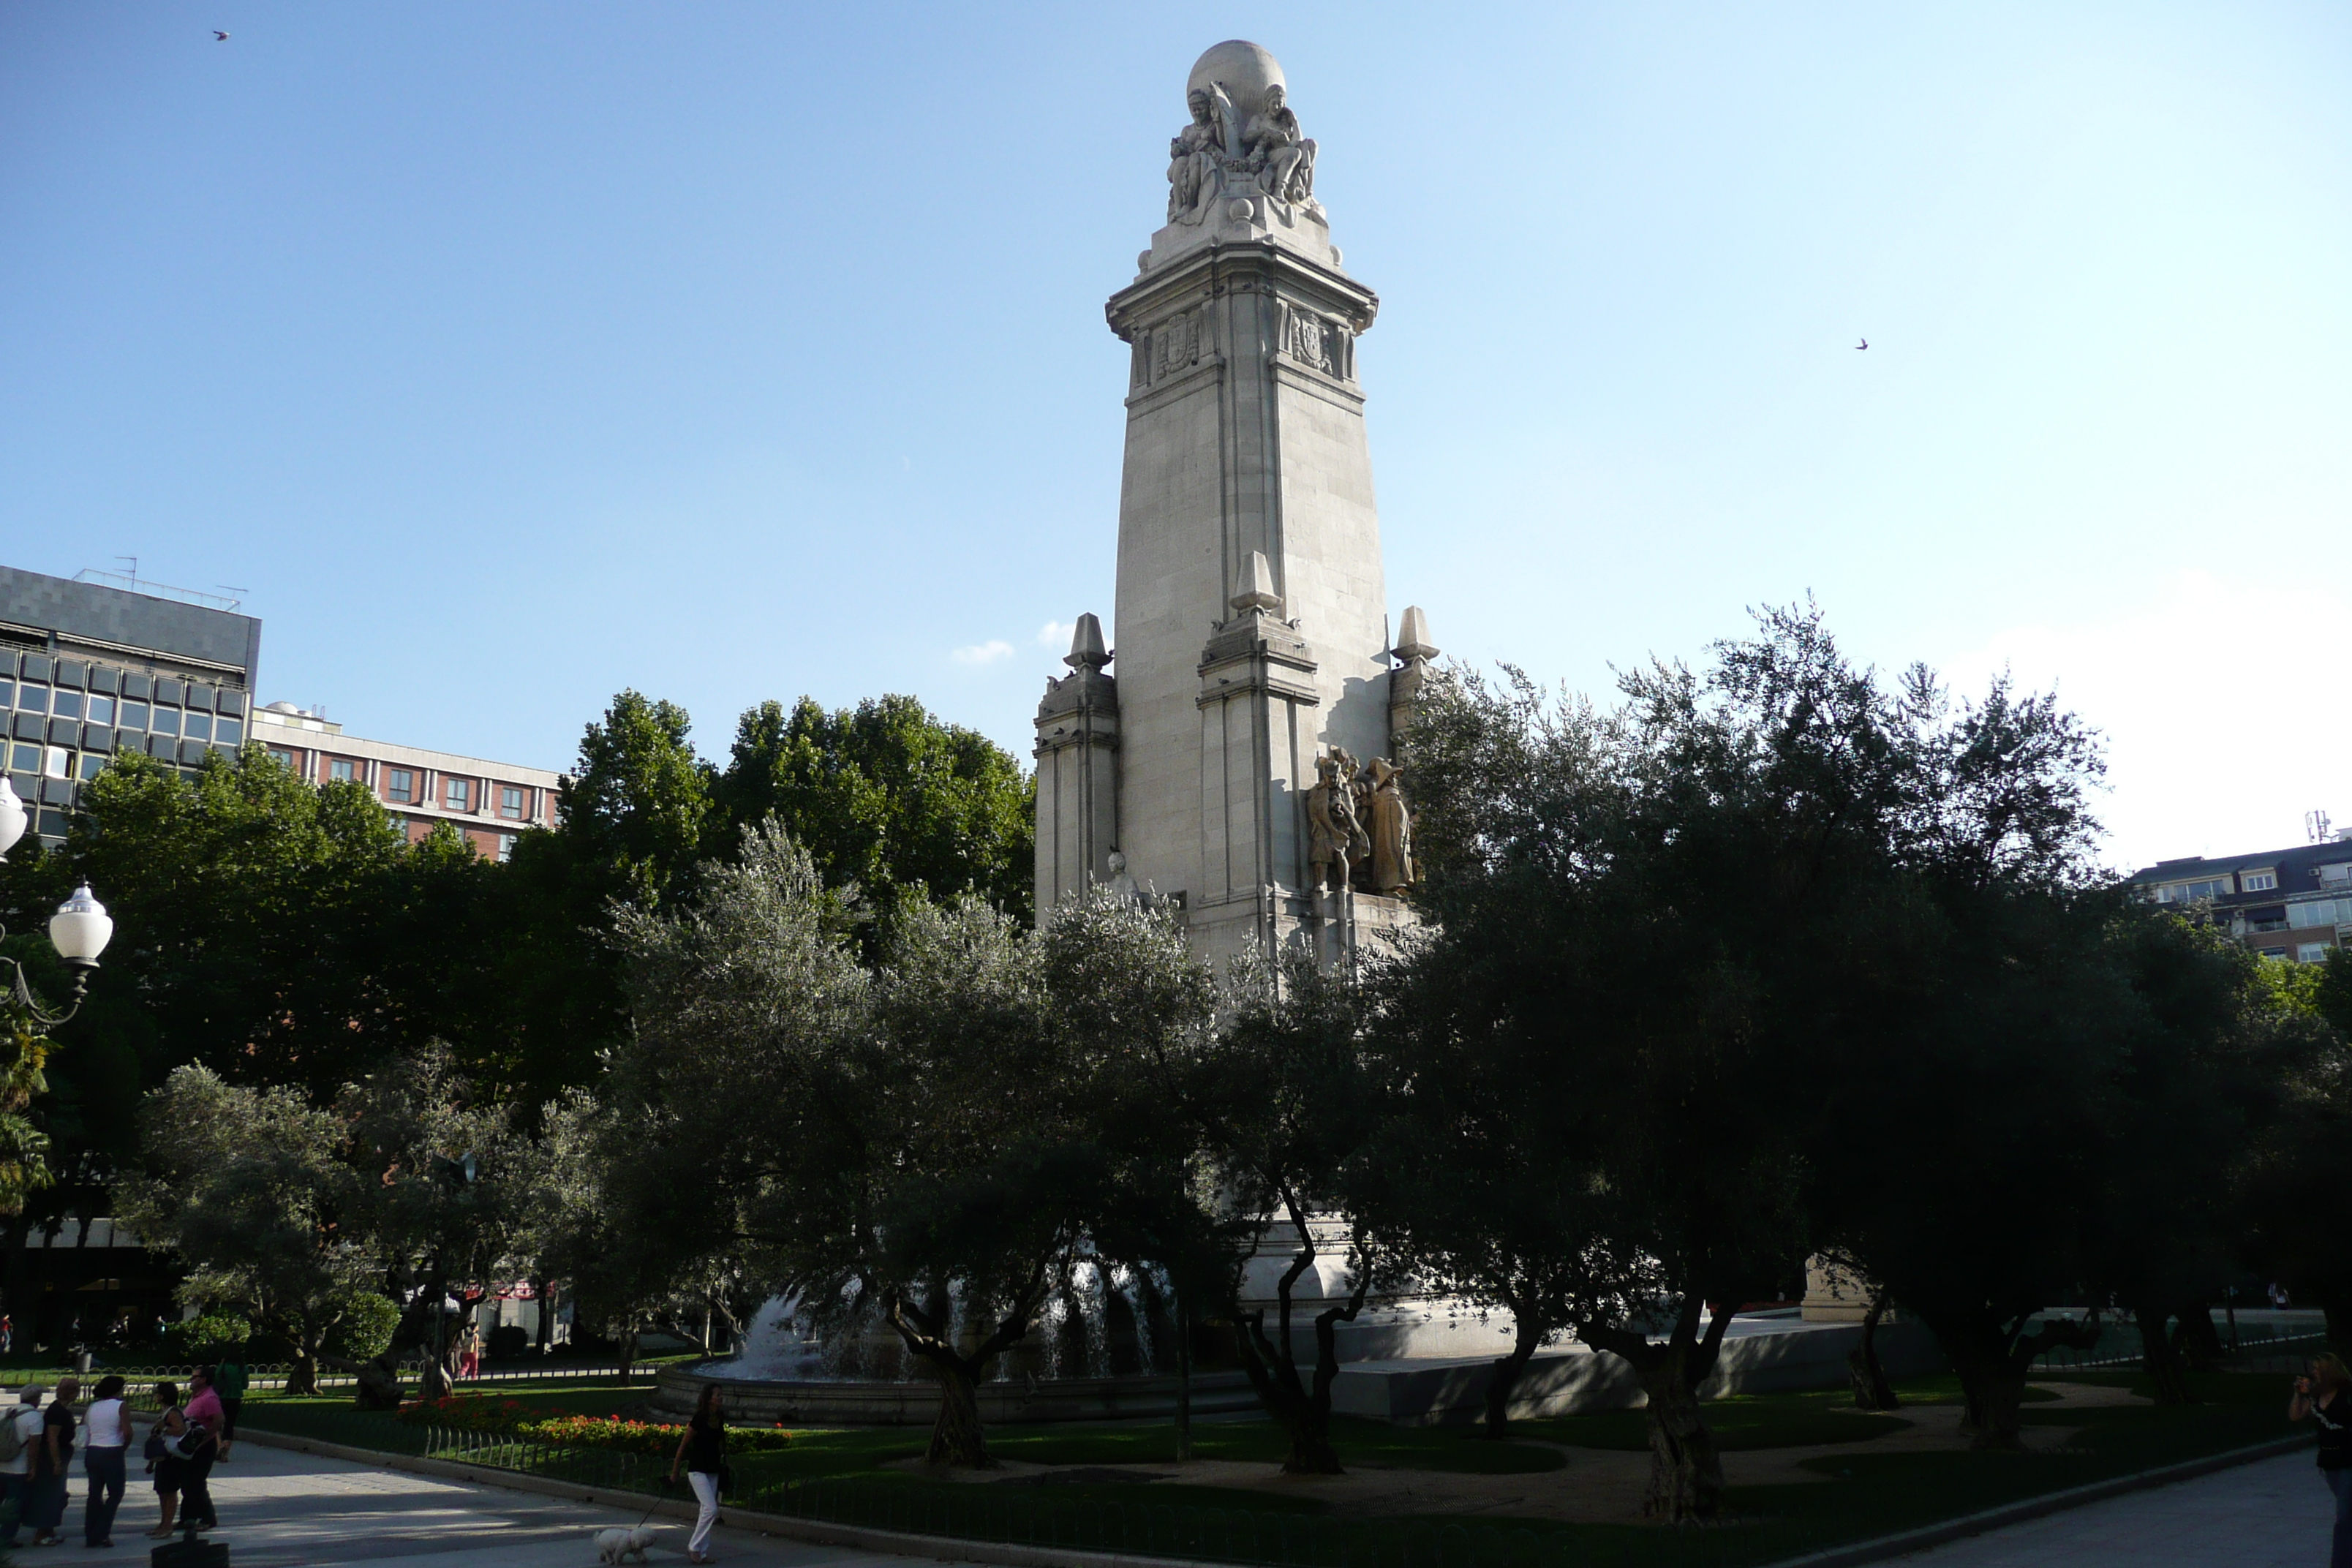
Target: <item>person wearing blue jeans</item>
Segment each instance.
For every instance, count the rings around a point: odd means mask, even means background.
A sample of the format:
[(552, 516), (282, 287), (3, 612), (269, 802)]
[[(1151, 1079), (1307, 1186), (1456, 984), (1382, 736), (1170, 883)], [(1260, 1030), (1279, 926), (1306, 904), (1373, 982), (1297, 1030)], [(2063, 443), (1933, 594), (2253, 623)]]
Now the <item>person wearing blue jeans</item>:
[(84, 1417), (84, 1464), (87, 1479), (85, 1514), (85, 1547), (96, 1549), (112, 1546), (110, 1531), (125, 1489), (130, 1423), (124, 1400), (125, 1384), (121, 1376), (110, 1374), (100, 1380)]
[(2334, 1496), (2336, 1511), (2329, 1568), (2352, 1568), (2352, 1373), (2337, 1355), (2330, 1352), (2313, 1358), (2307, 1375), (2296, 1379), (2288, 1411), (2290, 1420), (2315, 1419), (2319, 1427), (2316, 1462)]

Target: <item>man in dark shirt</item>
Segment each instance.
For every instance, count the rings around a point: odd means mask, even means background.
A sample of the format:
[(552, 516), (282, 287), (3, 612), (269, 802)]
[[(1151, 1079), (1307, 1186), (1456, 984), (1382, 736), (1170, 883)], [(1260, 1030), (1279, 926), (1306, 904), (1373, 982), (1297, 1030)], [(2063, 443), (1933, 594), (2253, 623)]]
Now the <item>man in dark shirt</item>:
[(32, 1454), (29, 1520), (37, 1531), (33, 1545), (54, 1544), (68, 1506), (68, 1483), (77, 1426), (72, 1406), (79, 1394), (79, 1378), (69, 1375), (59, 1380), (54, 1397), (44, 1414), (42, 1431)]

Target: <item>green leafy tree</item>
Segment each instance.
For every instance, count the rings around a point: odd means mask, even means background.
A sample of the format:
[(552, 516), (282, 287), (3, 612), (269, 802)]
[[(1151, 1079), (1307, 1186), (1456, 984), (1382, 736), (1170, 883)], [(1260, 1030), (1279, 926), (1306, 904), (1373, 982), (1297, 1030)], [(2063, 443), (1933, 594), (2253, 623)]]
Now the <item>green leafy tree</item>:
[(312, 1106), (298, 1089), (251, 1089), (229, 1083), (206, 1067), (181, 1067), (148, 1098), (144, 1119), (145, 1171), (117, 1187), (115, 1212), (150, 1245), (177, 1255), (187, 1267), (182, 1300), (209, 1310), (238, 1312), (295, 1349), (289, 1393), (314, 1394), (319, 1354), (326, 1342), (350, 1318), (377, 1310), (361, 1305), (383, 1278), (381, 1257), (370, 1237), (351, 1223), (362, 1200), (354, 1169), (343, 1157), (343, 1126), (333, 1113)]
[(690, 746), (690, 718), (681, 707), (625, 689), (583, 733), (574, 771), (559, 787), (559, 824), (520, 835), (500, 888), (495, 984), (511, 998), (516, 1023), (495, 1078), (520, 1103), (535, 1108), (595, 1079), (600, 1055), (625, 1037), (629, 1005), (612, 937), (614, 910), (623, 906), (656, 908), (690, 891), (711, 817), (711, 771)]
[[(1104, 958), (1099, 951), (1168, 952), (1181, 941), (1108, 905), (1074, 907), (1036, 933), (974, 900), (903, 905), (879, 962), (861, 963), (809, 855), (772, 821), (748, 836), (739, 862), (706, 866), (699, 900), (676, 910), (623, 914), (638, 1028), (615, 1060), (598, 1121), (631, 1131), (626, 1143), (592, 1129), (590, 1177), (605, 1290), (641, 1305), (659, 1284), (728, 1270), (761, 1287), (796, 1292), (804, 1311), (842, 1334), (889, 1333), (942, 1384), (930, 1455), (942, 1464), (987, 1465), (976, 1390), (995, 1358), (1030, 1331), (1041, 1310), (1097, 1251), (1092, 1236), (1115, 1210), (1137, 1235), (1139, 1206), (1118, 1196), (1154, 1152), (1123, 1142), (1144, 1119), (1132, 1098), (1139, 1057), (1173, 1037), (1150, 1020), (1174, 997), (1205, 1014), (1202, 987), (1160, 970)], [(1056, 973), (1101, 982), (1066, 1016), (1057, 1005)], [(949, 1300), (960, 1301), (967, 1332), (951, 1328)]]
[(730, 854), (741, 833), (772, 816), (809, 851), (827, 887), (856, 889), (885, 921), (911, 895), (943, 902), (969, 893), (1022, 921), (1030, 918), (1034, 895), (1034, 789), (1017, 761), (978, 731), (941, 722), (912, 697), (888, 696), (830, 713), (805, 697), (790, 709), (767, 701), (741, 716), (728, 767), (713, 786), (719, 818), (729, 829), (728, 841), (712, 847)]

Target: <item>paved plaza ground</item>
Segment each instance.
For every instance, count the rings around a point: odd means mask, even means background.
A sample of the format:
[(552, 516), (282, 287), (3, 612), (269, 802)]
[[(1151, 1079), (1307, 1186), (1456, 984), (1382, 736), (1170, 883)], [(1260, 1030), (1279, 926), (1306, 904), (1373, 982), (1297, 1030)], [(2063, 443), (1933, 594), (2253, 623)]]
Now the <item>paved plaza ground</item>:
[[(419, 1560), (434, 1568), (551, 1568), (595, 1563), (591, 1531), (636, 1521), (634, 1515), (490, 1487), (456, 1483), (247, 1443), (215, 1475), (215, 1496), (237, 1568), (287, 1568)], [(2298, 1453), (2027, 1522), (1898, 1560), (1910, 1568), (2053, 1568), (2128, 1562), (2135, 1568), (2315, 1568), (2326, 1561), (2332, 1504), (2307, 1453)], [(713, 1548), (725, 1561), (807, 1568), (849, 1568), (912, 1563), (854, 1550), (809, 1545), (722, 1528)], [(79, 1544), (80, 1479), (78, 1475), (70, 1535), (56, 1557), (73, 1562), (143, 1562), (153, 1542), (141, 1532), (154, 1521), (152, 1490), (133, 1487), (110, 1552), (87, 1552)], [(657, 1518), (654, 1562), (682, 1562), (687, 1525)], [(20, 1547), (20, 1563), (47, 1556)]]
[(2322, 1568), (2328, 1559), (2334, 1504), (2308, 1451), (2234, 1468), (2167, 1488), (2126, 1495), (1895, 1560), (1905, 1568), (2084, 1568), (2086, 1564), (2127, 1563), (2133, 1568)]
[[(215, 1469), (212, 1487), (223, 1529), (209, 1538), (229, 1543), (235, 1568), (330, 1568), (339, 1564), (415, 1563), (442, 1568), (592, 1568), (597, 1559), (591, 1531), (612, 1525), (635, 1525), (638, 1515), (486, 1486), (467, 1485), (241, 1442), (229, 1463)], [(155, 1542), (142, 1532), (156, 1521), (154, 1496), (135, 1470), (110, 1552), (81, 1547), (82, 1478), (77, 1471), (65, 1546), (45, 1552), (19, 1544), (17, 1563), (145, 1562)], [(714, 1556), (728, 1563), (812, 1568), (854, 1568), (887, 1563), (903, 1568), (909, 1561), (845, 1549), (782, 1541), (722, 1528), (713, 1542)], [(683, 1563), (690, 1525), (656, 1516), (656, 1541), (650, 1561)]]

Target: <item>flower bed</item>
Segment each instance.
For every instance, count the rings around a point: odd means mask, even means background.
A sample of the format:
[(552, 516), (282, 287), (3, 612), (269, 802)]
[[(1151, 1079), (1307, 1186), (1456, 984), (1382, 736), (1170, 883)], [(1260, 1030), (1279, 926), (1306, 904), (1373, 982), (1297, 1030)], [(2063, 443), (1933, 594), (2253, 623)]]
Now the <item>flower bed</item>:
[[(684, 1426), (628, 1420), (616, 1416), (596, 1416), (531, 1406), (517, 1399), (477, 1394), (447, 1396), (435, 1401), (415, 1401), (402, 1406), (395, 1418), (404, 1423), (449, 1430), (511, 1436), (517, 1439), (562, 1447), (612, 1448), (668, 1457), (687, 1432)], [(729, 1427), (727, 1448), (735, 1453), (769, 1452), (789, 1447), (793, 1436), (783, 1428)]]

